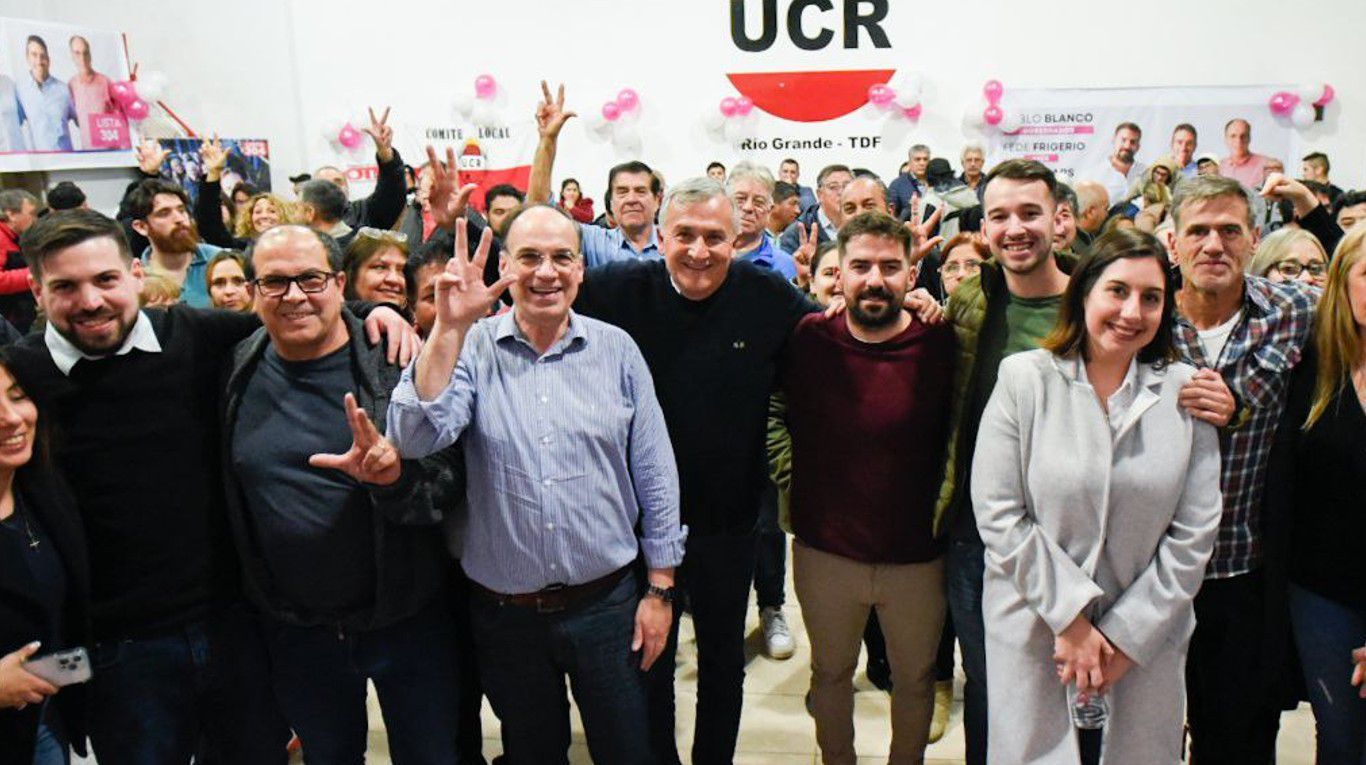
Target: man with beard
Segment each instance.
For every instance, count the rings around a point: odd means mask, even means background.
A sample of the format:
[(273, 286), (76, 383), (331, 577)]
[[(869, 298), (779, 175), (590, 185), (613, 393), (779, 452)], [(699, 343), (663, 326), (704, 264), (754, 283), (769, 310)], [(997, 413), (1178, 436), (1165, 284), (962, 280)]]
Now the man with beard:
[(149, 245), (139, 258), (149, 272), (165, 276), (181, 287), (181, 302), (200, 308), (212, 307), (205, 276), (208, 261), (222, 248), (201, 242), (189, 209), (190, 205), (187, 193), (179, 186), (160, 179), (142, 181), (126, 199), (133, 229), (148, 239)]
[(931, 717), (936, 659), (945, 609), (942, 537), (935, 535), (935, 500), (948, 434), (955, 339), (949, 326), (921, 323), (901, 307), (916, 278), (911, 232), (887, 215), (872, 211), (851, 217), (839, 232), (840, 280), (848, 309), (841, 315), (810, 314), (797, 323), (779, 367), (792, 452), (791, 517), (794, 534), (794, 582), (812, 645), (811, 709), (825, 762), (851, 762), (855, 759), (852, 680), (869, 609), (876, 609), (887, 646), (893, 681), (891, 763), (922, 762)]
[(1147, 167), (1136, 161), (1135, 157), (1140, 148), (1142, 132), (1136, 124), (1131, 122), (1124, 122), (1117, 126), (1114, 135), (1114, 149), (1109, 159), (1109, 168), (1104, 171), (1100, 179), (1106, 190), (1111, 204), (1118, 204), (1128, 198), (1130, 190), (1143, 175)]
[(1183, 178), (1192, 178), (1198, 174), (1198, 164), (1195, 158), (1195, 153), (1198, 146), (1198, 135), (1195, 127), (1187, 122), (1175, 126), (1171, 139), (1171, 158), (1179, 169)]

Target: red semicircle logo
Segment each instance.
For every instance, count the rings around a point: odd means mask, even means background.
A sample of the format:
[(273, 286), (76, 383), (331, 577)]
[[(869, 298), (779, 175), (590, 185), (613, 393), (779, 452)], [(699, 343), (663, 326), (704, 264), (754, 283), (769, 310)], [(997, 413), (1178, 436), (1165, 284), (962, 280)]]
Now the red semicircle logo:
[(784, 72), (776, 73), (732, 73), (727, 76), (735, 88), (742, 94), (750, 98), (758, 108), (776, 117), (799, 122), (820, 122), (848, 115), (868, 102), (868, 88), (876, 84), (886, 84), (891, 78), (896, 70), (848, 70), (841, 71)]

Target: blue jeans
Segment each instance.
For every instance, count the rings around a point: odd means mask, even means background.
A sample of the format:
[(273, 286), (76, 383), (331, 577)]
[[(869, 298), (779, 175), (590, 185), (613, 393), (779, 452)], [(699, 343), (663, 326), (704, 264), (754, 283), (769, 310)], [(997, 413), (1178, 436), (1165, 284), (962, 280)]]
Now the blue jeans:
[[(68, 765), (70, 761), (68, 742), (58, 723), (54, 718), (54, 710), (49, 706), (45, 706), (43, 714), (43, 720), (38, 727), (35, 747), (32, 765)], [(50, 705), (50, 701), (44, 703)]]
[[(684, 559), (678, 573), (678, 586), (687, 594), (697, 642), (698, 668), (696, 715), (692, 760), (695, 765), (724, 765), (733, 761), (741, 717), (746, 658), (744, 648), (746, 613), (755, 560), (755, 534), (688, 536)], [(679, 764), (675, 732), (675, 674), (679, 613), (677, 604), (669, 641), (650, 673), (650, 733), (656, 758), (663, 765)]]
[(273, 685), (283, 712), (300, 739), (305, 759), (310, 765), (358, 765), (364, 762), (367, 743), (366, 680), (374, 682), (388, 735), (388, 748), (395, 763), (456, 763), (457, 679), (453, 622), (444, 602), (438, 601), (417, 614), (387, 626), (365, 631), (347, 631), (332, 627), (301, 627), (283, 624), (265, 617), (267, 640), (273, 666)]
[(756, 531), (756, 555), (754, 571), (754, 588), (756, 595), (756, 603), (759, 609), (784, 606), (787, 553), (787, 538), (779, 523), (777, 490), (770, 480), (761, 500)]
[(984, 621), (982, 611), (983, 583), (985, 564), (983, 544), (954, 541), (950, 543), (946, 561), (949, 611), (961, 652), (965, 677), (964, 706), (965, 762), (969, 765), (984, 765), (986, 761), (988, 723)]
[(566, 674), (579, 709), (593, 762), (609, 765), (641, 765), (653, 762), (648, 740), (645, 675), (640, 669), (641, 654), (631, 649), (641, 585), (638, 577), (626, 572), (615, 585), (566, 610), (541, 613), (534, 608), (499, 603), (478, 593), (472, 596), (471, 614), (484, 691), (501, 722), (505, 752), (511, 765), (567, 765), (570, 740), (569, 702), (566, 693)]
[(289, 731), (271, 693), (267, 658), (255, 620), (242, 608), (229, 608), (163, 636), (97, 643), (92, 653), (90, 744), (98, 762), (125, 765), (185, 765), (192, 757), (207, 765), (253, 765), (285, 762)]
[(1366, 642), (1366, 611), (1343, 605), (1295, 585), (1289, 587), (1289, 603), (1293, 630), (1316, 723), (1317, 739), (1317, 764), (1322, 765), (1366, 765), (1366, 700), (1359, 698), (1358, 689), (1350, 684), (1352, 669), (1351, 652)]

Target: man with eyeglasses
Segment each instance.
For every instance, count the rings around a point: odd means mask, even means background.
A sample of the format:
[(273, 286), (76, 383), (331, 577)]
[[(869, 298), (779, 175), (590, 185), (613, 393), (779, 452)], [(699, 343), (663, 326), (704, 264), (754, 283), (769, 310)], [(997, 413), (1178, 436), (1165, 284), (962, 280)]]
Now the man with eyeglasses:
[(341, 254), (331, 238), (303, 226), (286, 225), (267, 230), (252, 249), (254, 310), (264, 326), (235, 347), (226, 390), (223, 427), (227, 508), (248, 595), (260, 611), (275, 697), (309, 758), (325, 762), (361, 762), (367, 745), (366, 683), (373, 680), (388, 729), (389, 748), (397, 761), (454, 762), (458, 678), (453, 621), (444, 601), (445, 557), (438, 528), (443, 512), (436, 499), (453, 481), (452, 453), (443, 452), (426, 461), (405, 460), (383, 435), (390, 392), (399, 382), (400, 369), (385, 362), (384, 348), (368, 346), (360, 321), (342, 304), (346, 275), (333, 269)]
[(735, 243), (735, 259), (752, 262), (761, 267), (776, 270), (789, 280), (796, 278), (797, 268), (792, 256), (781, 249), (768, 233), (766, 227), (773, 202), (774, 179), (768, 169), (755, 163), (743, 160), (732, 169), (725, 183), (727, 192), (740, 214), (740, 224)]
[(816, 245), (835, 240), (844, 219), (844, 214), (841, 207), (841, 195), (846, 187), (853, 179), (853, 174), (846, 165), (835, 164), (824, 167), (818, 175), (817, 190), (818, 205), (805, 211), (783, 234), (779, 242), (780, 248), (787, 252), (796, 253), (802, 245), (803, 235), (816, 237)]
[[(585, 275), (577, 225), (566, 213), (547, 204), (525, 206), (508, 218), (499, 279), (486, 287), (482, 276), (492, 241), (486, 230), (471, 261), (464, 226), (458, 226), (454, 256), (435, 280), (435, 323), (418, 361), (404, 372), (389, 409), (394, 441), (409, 458), (441, 451), (461, 438), (467, 463), (469, 521), (462, 564), (472, 583), (472, 620), (483, 687), (502, 723), (507, 756), (513, 763), (563, 763), (571, 740), (564, 678), (570, 680), (595, 762), (651, 763), (645, 675), (664, 649), (671, 630), (674, 569), (682, 560), (687, 529), (680, 526), (678, 475), (663, 414), (644, 357), (625, 331), (570, 310)], [(484, 318), (505, 288), (513, 294), (512, 311)]]

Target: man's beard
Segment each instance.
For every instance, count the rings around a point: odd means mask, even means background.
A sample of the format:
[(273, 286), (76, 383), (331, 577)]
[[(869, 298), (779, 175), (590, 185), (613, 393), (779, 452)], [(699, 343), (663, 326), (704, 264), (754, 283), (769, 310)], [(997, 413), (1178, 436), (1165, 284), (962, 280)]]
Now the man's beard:
[(178, 227), (170, 234), (164, 237), (153, 231), (149, 230), (148, 238), (156, 249), (161, 252), (176, 253), (189, 252), (195, 249), (199, 241), (199, 237), (196, 224), (192, 222), (183, 227)]
[[(123, 317), (106, 309), (92, 312), (83, 312), (69, 318), (68, 328), (64, 331), (57, 327), (58, 332), (74, 346), (83, 353), (90, 356), (103, 356), (111, 354), (119, 349), (131, 331), (132, 322), (126, 321)], [(76, 321), (91, 318), (111, 318), (116, 322), (118, 330), (115, 336), (109, 344), (101, 347), (93, 346), (83, 341), (82, 337), (75, 329)]]
[[(898, 320), (901, 310), (900, 302), (896, 300), (890, 291), (880, 287), (865, 289), (854, 298), (847, 301), (846, 310), (857, 325), (867, 329), (878, 329), (891, 325)], [(868, 298), (879, 298), (885, 301), (883, 307), (870, 311), (864, 310), (860, 302)]]
[(1134, 152), (1126, 149), (1120, 149), (1117, 153), (1118, 158), (1124, 163), (1128, 164), (1134, 162)]

